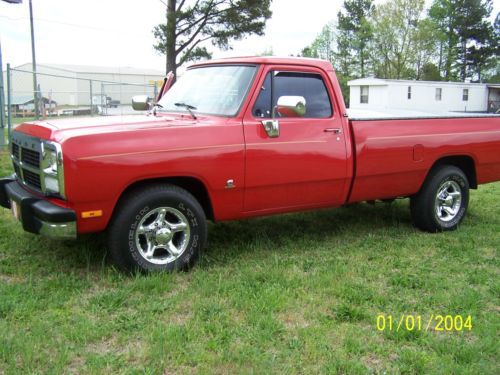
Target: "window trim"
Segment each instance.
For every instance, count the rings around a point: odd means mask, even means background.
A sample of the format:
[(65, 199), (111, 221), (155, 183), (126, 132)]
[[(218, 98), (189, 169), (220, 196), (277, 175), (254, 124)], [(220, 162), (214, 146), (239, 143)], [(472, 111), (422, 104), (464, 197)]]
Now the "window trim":
[(462, 91), (462, 101), (467, 102), (469, 101), (469, 89), (467, 88), (463, 88)]
[[(435, 101), (442, 101), (442, 88), (440, 87), (436, 87), (435, 90)], [(439, 96), (438, 94), (439, 92)]]
[[(369, 104), (369, 85), (360, 85), (360, 104)], [(363, 94), (363, 88), (366, 88), (367, 92), (366, 93), (366, 102), (364, 101), (363, 100), (364, 95)]]
[[(337, 105), (336, 104), (336, 100), (335, 92), (330, 82), (330, 78), (321, 70), (315, 67), (301, 67), (297, 66), (297, 69), (287, 66), (274, 65), (265, 67), (262, 72), (262, 76), (259, 78), (257, 88), (255, 93), (249, 104), (248, 108), (251, 118), (259, 121), (273, 119), (273, 117), (256, 117), (254, 114), (254, 107), (260, 95), (261, 91), (260, 87), (264, 85), (267, 75), (274, 72), (284, 73), (316, 75), (320, 77), (325, 88), (331, 108), (331, 115), (328, 117), (278, 117), (279, 121), (288, 120), (323, 120), (332, 119), (335, 117)], [(272, 109), (272, 103), (274, 103), (274, 74), (271, 74), (271, 111)]]

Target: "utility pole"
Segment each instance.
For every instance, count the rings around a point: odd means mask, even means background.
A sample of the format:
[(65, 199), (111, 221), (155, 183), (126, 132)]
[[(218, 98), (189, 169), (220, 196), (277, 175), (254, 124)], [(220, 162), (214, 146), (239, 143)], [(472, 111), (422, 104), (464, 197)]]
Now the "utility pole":
[(0, 138), (0, 148), (4, 146), (5, 146), (5, 136), (4, 132), (5, 126), (5, 98), (4, 93), (3, 70), (2, 52), (1, 45), (1, 39), (0, 41), (0, 133), (1, 131)]
[(31, 39), (32, 59), (33, 81), (34, 102), (35, 112), (35, 116), (37, 120), (39, 117), (39, 107), (38, 98), (39, 100), (38, 89), (36, 67), (35, 47), (34, 30), (33, 13), (32, 0), (29, 0), (30, 21), (31, 31)]
[[(4, 127), (5, 129), (5, 98), (4, 93), (3, 70), (2, 54), (1, 45), (1, 40), (0, 42), (0, 112), (1, 110), (0, 117), (0, 132), (1, 130), (0, 139), (0, 147), (4, 146), (5, 144)], [(23, 0), (3, 0), (4, 2), (12, 4), (21, 4)], [(7, 109), (10, 111), (10, 108)]]

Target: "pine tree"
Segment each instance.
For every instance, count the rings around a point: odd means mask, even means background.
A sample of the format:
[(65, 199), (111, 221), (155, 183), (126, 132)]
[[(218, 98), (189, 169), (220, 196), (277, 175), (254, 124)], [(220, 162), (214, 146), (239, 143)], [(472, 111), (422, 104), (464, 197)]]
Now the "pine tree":
[(166, 70), (176, 72), (177, 68), (187, 62), (203, 58), (208, 58), (212, 55), (202, 43), (206, 41), (211, 41), (213, 45), (223, 49), (230, 48), (230, 41), (241, 39), (250, 34), (263, 35), (266, 22), (272, 15), (270, 8), (271, 0), (168, 0), (167, 6), (166, 23), (156, 26), (153, 31), (156, 41), (154, 48), (161, 53), (166, 55)]

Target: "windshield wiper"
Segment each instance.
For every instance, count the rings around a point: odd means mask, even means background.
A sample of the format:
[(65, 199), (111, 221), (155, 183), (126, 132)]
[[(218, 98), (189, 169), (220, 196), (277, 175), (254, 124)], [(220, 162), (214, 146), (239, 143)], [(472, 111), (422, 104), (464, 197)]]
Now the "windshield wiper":
[(154, 103), (153, 107), (152, 108), (153, 112), (156, 112), (158, 108), (159, 109), (162, 109), (163, 107), (162, 105), (158, 103)]
[(191, 115), (193, 118), (194, 119), (196, 120), (197, 118), (193, 111), (194, 110), (198, 109), (197, 108), (193, 106), (186, 103), (180, 102), (179, 103), (175, 103), (173, 104), (177, 107), (182, 107), (186, 109)]

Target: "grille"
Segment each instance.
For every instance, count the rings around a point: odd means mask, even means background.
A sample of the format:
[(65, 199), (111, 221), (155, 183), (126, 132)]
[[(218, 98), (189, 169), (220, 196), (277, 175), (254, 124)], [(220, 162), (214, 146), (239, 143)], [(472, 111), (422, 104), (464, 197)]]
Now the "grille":
[(13, 143), (12, 146), (12, 152), (13, 156), (17, 159), (19, 159), (19, 146), (17, 144)]
[(20, 167), (16, 164), (14, 164), (14, 169), (17, 176), (20, 176), (21, 175), (20, 171)]
[(36, 168), (40, 168), (40, 153), (26, 148), (22, 148), (21, 157), (22, 162), (32, 167)]
[(23, 169), (23, 173), (24, 181), (27, 185), (31, 186), (39, 190), (41, 190), (41, 183), (40, 176), (37, 174), (30, 171), (26, 169)]

